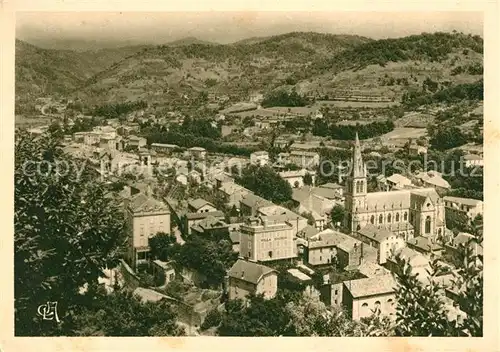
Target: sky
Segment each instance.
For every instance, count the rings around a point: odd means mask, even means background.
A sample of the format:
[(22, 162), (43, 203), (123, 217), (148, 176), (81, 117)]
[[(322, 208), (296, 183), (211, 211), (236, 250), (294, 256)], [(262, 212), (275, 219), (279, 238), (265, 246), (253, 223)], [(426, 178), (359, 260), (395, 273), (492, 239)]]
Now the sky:
[(295, 31), (310, 31), (337, 34), (354, 34), (379, 39), (391, 37), (398, 37), (425, 32), (446, 31), (456, 30), (461, 32), (482, 35), (483, 31), (483, 14), (478, 12), (291, 12), (214, 12), (125, 12), (121, 13), (97, 12), (18, 12), (16, 19), (16, 37), (41, 46), (53, 46), (70, 41), (94, 42), (98, 46), (115, 46), (123, 44), (160, 44), (186, 37), (195, 37), (199, 39), (226, 44), (247, 38), (275, 35)]

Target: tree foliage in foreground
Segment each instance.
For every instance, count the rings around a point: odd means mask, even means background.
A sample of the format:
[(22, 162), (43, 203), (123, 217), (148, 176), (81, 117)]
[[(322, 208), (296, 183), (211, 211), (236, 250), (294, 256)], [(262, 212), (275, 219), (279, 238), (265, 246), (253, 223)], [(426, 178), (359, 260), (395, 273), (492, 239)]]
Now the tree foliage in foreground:
[(429, 280), (419, 280), (407, 261), (400, 258), (396, 258), (400, 271), (396, 274), (398, 285), (396, 292), (397, 308), (397, 320), (396, 335), (401, 336), (471, 336), (478, 337), (483, 335), (483, 256), (477, 250), (478, 246), (482, 244), (482, 237), (472, 239), (465, 245), (459, 245), (457, 262), (460, 264), (456, 272), (451, 289), (455, 292), (458, 308), (467, 315), (463, 318), (449, 319), (448, 313), (450, 313), (443, 296), (445, 287), (436, 279), (442, 272), (443, 268), (436, 259), (431, 263), (430, 276)]
[[(177, 330), (173, 327), (174, 317), (160, 306), (144, 305), (126, 293), (118, 293), (107, 296), (95, 288), (104, 268), (116, 267), (121, 254), (124, 241), (123, 214), (106, 195), (104, 186), (96, 181), (91, 168), (65, 154), (50, 135), (34, 138), (22, 132), (16, 136), (15, 149), (15, 232), (14, 236), (15, 336), (102, 335), (132, 335), (177, 334)], [(37, 313), (38, 307), (49, 302), (58, 302), (57, 311), (60, 322), (43, 320)], [(54, 168), (58, 163), (61, 171), (57, 175)], [(84, 293), (79, 290), (85, 286), (89, 289)], [(63, 163), (70, 166), (64, 173)], [(39, 172), (36, 165), (41, 165)]]

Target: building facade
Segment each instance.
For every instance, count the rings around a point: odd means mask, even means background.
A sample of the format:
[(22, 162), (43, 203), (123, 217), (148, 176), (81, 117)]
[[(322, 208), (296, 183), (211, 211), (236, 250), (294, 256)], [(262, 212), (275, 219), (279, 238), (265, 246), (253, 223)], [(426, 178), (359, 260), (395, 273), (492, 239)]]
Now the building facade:
[(142, 193), (139, 193), (126, 202), (126, 210), (128, 237), (129, 241), (128, 252), (128, 256), (131, 266), (135, 269), (138, 264), (145, 262), (149, 259), (149, 238), (153, 237), (159, 232), (170, 233), (170, 214), (169, 207), (164, 203), (154, 199), (151, 197)]
[(272, 299), (276, 295), (278, 284), (277, 278), (278, 274), (277, 271), (266, 266), (259, 264), (239, 259), (231, 268), (228, 273), (228, 282), (227, 289), (229, 299), (244, 299), (251, 294), (262, 294), (265, 299)]
[(445, 226), (445, 211), (444, 202), (434, 188), (423, 188), (383, 192), (367, 192), (367, 170), (362, 158), (360, 143), (357, 134), (356, 136), (349, 176), (346, 179), (345, 201), (346, 215), (344, 224), (348, 231), (354, 234), (367, 225), (373, 225), (386, 228), (390, 231), (407, 239), (416, 236), (436, 237), (444, 234)]
[(295, 258), (297, 254), (294, 238), (294, 226), (288, 222), (283, 221), (281, 217), (267, 216), (257, 217), (249, 218), (246, 223), (240, 226), (240, 255), (251, 261), (259, 261), (263, 262)]

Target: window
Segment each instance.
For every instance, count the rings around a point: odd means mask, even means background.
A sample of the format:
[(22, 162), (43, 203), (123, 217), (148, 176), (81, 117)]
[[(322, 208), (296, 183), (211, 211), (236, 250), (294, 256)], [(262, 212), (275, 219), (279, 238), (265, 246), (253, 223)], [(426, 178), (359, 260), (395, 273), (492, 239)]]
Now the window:
[(395, 220), (397, 222), (399, 222), (399, 213), (396, 213)]
[(387, 218), (387, 222), (390, 223), (391, 223), (392, 218), (391, 214), (388, 214)]
[(274, 252), (270, 251), (269, 250), (268, 255), (271, 259), (273, 254), (273, 253)]
[(146, 260), (147, 258), (147, 252), (138, 252), (137, 255), (137, 259), (140, 260)]
[(373, 214), (370, 219), (371, 224), (374, 224), (375, 220), (375, 218)]
[(335, 290), (335, 293), (333, 294), (338, 295), (338, 290)]
[(362, 306), (363, 308), (367, 308), (368, 306), (368, 304), (367, 303), (363, 303)]
[(334, 304), (337, 304), (337, 299), (335, 299), (334, 302)]
[(322, 256), (321, 257), (320, 255), (319, 260), (322, 261)]
[(408, 214), (406, 211), (404, 214), (404, 221), (407, 221), (408, 219)]
[(379, 224), (382, 224), (383, 222), (383, 216), (381, 213), (379, 216)]
[(319, 252), (322, 253), (322, 249), (321, 247)]
[(431, 232), (431, 217), (429, 216), (427, 216), (425, 222), (425, 233), (428, 234)]
[(392, 306), (393, 304), (393, 300), (392, 299), (388, 299), (387, 302), (388, 304)]

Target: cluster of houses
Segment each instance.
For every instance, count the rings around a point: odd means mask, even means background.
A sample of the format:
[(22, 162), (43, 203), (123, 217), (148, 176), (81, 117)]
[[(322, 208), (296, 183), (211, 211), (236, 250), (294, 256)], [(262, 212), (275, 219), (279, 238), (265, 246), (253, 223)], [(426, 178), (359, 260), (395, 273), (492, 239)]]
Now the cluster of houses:
[[(448, 252), (455, 253), (459, 245), (474, 243), (472, 235), (464, 233), (453, 235), (444, 225), (444, 211), (460, 211), (471, 219), (482, 213), (482, 202), (452, 197), (441, 198), (436, 191), (442, 185), (431, 179), (437, 175), (422, 175), (423, 182), (419, 187), (398, 176), (385, 179), (386, 188), (377, 192), (367, 192), (367, 182), (359, 145), (357, 140), (353, 152), (353, 169), (344, 186), (332, 183), (318, 186), (310, 185), (293, 188), (294, 210), (273, 203), (236, 183), (229, 174), (221, 173), (206, 179), (214, 191), (225, 195), (229, 207), (237, 210), (237, 216), (229, 216), (205, 199), (200, 198), (179, 200), (169, 197), (160, 200), (154, 198), (150, 190), (125, 191), (121, 194), (127, 218), (129, 237), (127, 260), (133, 270), (138, 264), (149, 261), (148, 240), (159, 232), (175, 232), (179, 242), (186, 236), (213, 236), (231, 241), (234, 251), (239, 253), (239, 259), (228, 271), (224, 289), (229, 299), (244, 298), (251, 293), (262, 294), (267, 298), (275, 297), (278, 287), (278, 273), (273, 267), (274, 263), (286, 262), (296, 266), (286, 273), (303, 284), (306, 289), (317, 294), (325, 303), (344, 307), (352, 319), (357, 320), (370, 315), (376, 309), (383, 315), (394, 319), (396, 309), (394, 272), (398, 270), (395, 259), (396, 254), (406, 258), (419, 273), (419, 280), (430, 280), (427, 271), (432, 260)], [(465, 313), (459, 310), (453, 300), (452, 278), (455, 274), (453, 266), (438, 278), (444, 285), (443, 297), (449, 305), (452, 319), (461, 319)], [(345, 221), (332, 227), (329, 213), (336, 204), (344, 204), (346, 211)], [(319, 288), (313, 288), (312, 276), (326, 267), (335, 267), (334, 272), (347, 274), (349, 279), (341, 275), (326, 274)], [(266, 165), (269, 156), (261, 152), (250, 158), (251, 163)], [(156, 266), (171, 277), (171, 266), (157, 262)], [(200, 158), (207, 157), (200, 151), (194, 149), (193, 154)], [(169, 146), (155, 145), (156, 150), (176, 148)], [(483, 247), (475, 243), (475, 250), (481, 252)], [(305, 217), (303, 213), (311, 213), (313, 221)]]

